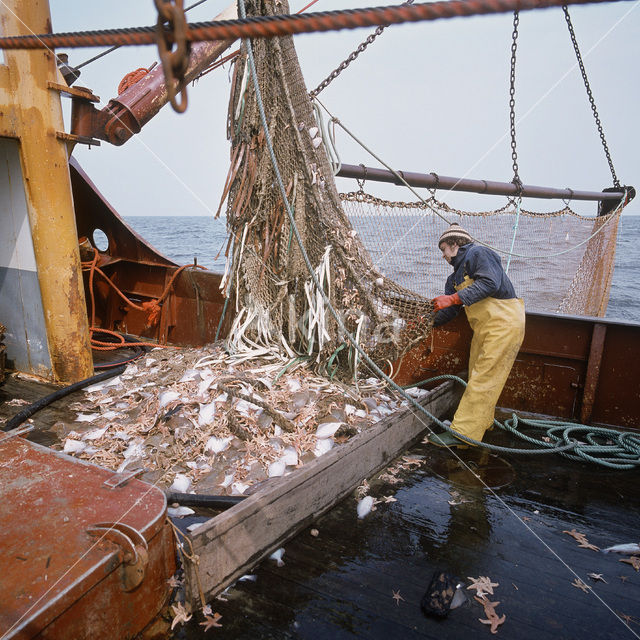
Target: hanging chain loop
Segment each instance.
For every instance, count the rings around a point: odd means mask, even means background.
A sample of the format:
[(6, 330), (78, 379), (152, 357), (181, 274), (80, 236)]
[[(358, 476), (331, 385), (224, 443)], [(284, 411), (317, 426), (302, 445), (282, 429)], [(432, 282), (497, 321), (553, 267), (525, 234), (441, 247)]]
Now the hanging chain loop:
[[(334, 70), (313, 90), (309, 94), (311, 99), (315, 98), (322, 91), (345, 69), (360, 55), (384, 30), (387, 25), (377, 27), (374, 33), (370, 35)], [(402, 4), (407, 5), (412, 4), (415, 0), (407, 0)]]
[(516, 135), (515, 98), (516, 60), (517, 44), (519, 20), (519, 12), (514, 10), (511, 51), (509, 103), (510, 115), (511, 154), (512, 159), (513, 177), (512, 181), (518, 190), (518, 196), (522, 190), (522, 183), (519, 176), (517, 156)]
[(568, 27), (570, 35), (584, 83), (593, 114), (595, 119), (598, 131), (608, 163), (612, 177), (614, 186), (619, 189), (621, 186), (615, 171), (598, 112), (595, 103), (581, 55), (569, 13), (567, 5), (563, 5), (563, 9)]
[[(154, 0), (158, 13), (158, 18), (156, 26), (156, 40), (164, 74), (168, 98), (175, 111), (182, 114), (187, 108), (187, 95), (184, 83), (184, 76), (188, 67), (190, 51), (190, 44), (187, 40), (187, 26), (183, 4), (183, 0)], [(176, 96), (178, 88), (180, 88), (181, 102), (177, 102)], [(167, 21), (169, 29), (164, 28)], [(174, 43), (176, 48), (172, 51)]]

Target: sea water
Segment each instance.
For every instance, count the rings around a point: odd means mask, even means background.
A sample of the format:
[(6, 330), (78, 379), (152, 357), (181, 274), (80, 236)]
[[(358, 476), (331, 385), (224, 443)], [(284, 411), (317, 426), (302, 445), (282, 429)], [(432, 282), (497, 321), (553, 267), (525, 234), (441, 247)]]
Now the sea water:
[[(215, 219), (203, 216), (179, 216), (167, 217), (137, 216), (126, 218), (126, 222), (159, 252), (179, 265), (190, 264), (196, 259), (198, 264), (216, 271), (224, 270), (227, 235), (224, 219)], [(618, 230), (615, 265), (606, 317), (613, 320), (640, 322), (640, 216), (627, 216), (623, 215)], [(549, 291), (567, 284), (553, 281), (554, 277), (550, 273), (548, 282), (541, 283), (542, 290)], [(425, 248), (421, 247), (415, 251), (415, 264), (417, 269)]]

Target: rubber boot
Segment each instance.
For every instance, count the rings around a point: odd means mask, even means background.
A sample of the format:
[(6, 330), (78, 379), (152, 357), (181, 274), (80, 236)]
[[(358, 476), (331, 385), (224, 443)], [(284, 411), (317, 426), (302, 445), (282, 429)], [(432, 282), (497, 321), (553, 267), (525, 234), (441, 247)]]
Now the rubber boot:
[(429, 443), (439, 447), (456, 448), (468, 448), (470, 445), (459, 439), (449, 432), (444, 432), (440, 434), (432, 434), (428, 439)]

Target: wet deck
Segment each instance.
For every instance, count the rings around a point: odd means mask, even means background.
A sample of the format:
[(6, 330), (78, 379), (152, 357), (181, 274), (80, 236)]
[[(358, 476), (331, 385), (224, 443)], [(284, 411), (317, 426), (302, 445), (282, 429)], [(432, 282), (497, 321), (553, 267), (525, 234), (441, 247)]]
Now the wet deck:
[[(614, 472), (552, 456), (498, 458), (475, 452), (460, 452), (461, 456), (494, 490), (488, 490), (448, 452), (418, 444), (408, 454), (421, 457), (419, 463), (399, 472), (397, 484), (378, 479), (370, 482), (373, 497), (393, 496), (398, 501), (379, 504), (363, 521), (356, 517), (356, 498), (352, 495), (314, 524), (320, 535), (313, 537), (308, 528), (285, 546), (284, 567), (268, 559), (255, 571), (256, 581), (239, 582), (224, 594), (228, 601), (214, 600), (211, 608), (222, 615), (220, 628), (213, 630), (217, 638), (450, 638), (490, 636), (489, 627), (478, 622), (484, 616), (482, 606), (471, 600), (442, 620), (425, 617), (419, 604), (436, 569), (446, 570), (468, 586), (468, 577), (489, 576), (497, 586), (490, 600), (499, 602), (496, 612), (507, 616), (497, 635), (503, 638), (640, 638), (640, 572), (621, 560), (627, 556), (584, 549), (564, 531), (575, 529), (600, 548), (622, 543), (639, 542), (640, 491), (637, 472)], [(180, 638), (208, 638), (196, 617), (175, 635)], [(488, 437), (494, 442), (509, 445), (509, 438), (493, 431)], [(590, 589), (586, 593), (571, 584), (578, 576)], [(601, 574), (606, 583), (589, 577), (588, 573)]]

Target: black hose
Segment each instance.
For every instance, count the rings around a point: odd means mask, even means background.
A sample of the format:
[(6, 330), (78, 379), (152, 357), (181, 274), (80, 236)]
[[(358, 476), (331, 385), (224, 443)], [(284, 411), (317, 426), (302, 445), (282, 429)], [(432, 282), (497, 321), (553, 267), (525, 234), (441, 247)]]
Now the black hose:
[(171, 492), (166, 494), (168, 504), (177, 503), (183, 506), (207, 508), (222, 510), (227, 509), (239, 503), (247, 497), (245, 496), (211, 495), (199, 494), (175, 493)]
[[(118, 361), (99, 364), (94, 363), (94, 370), (106, 369), (123, 365), (125, 365), (136, 360), (149, 351), (148, 346), (135, 346), (129, 345), (126, 347), (121, 347), (131, 349), (135, 352), (131, 357)], [(135, 343), (142, 342), (134, 336), (127, 334), (121, 334), (125, 341), (131, 343)], [(114, 337), (107, 333), (102, 341), (115, 344), (119, 344)], [(94, 331), (99, 331), (99, 329), (94, 329)]]
[(40, 399), (23, 409), (10, 419), (6, 424), (1, 427), (3, 431), (9, 431), (21, 425), (27, 419), (41, 409), (47, 406), (53, 402), (87, 386), (110, 378), (123, 373), (126, 367), (123, 364), (119, 367), (111, 369), (77, 382), (56, 391)]

